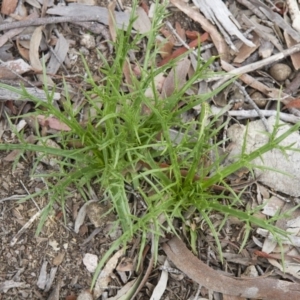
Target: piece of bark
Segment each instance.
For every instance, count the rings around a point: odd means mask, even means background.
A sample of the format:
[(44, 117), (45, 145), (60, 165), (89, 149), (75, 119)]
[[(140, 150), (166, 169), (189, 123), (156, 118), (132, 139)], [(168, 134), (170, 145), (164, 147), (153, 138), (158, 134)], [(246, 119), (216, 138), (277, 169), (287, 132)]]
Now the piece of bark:
[[(92, 18), (94, 15), (95, 20), (108, 26), (109, 13), (107, 8), (103, 7), (86, 5), (74, 3), (71, 3), (67, 6), (56, 6), (47, 10), (47, 14), (54, 15), (64, 16), (68, 16), (81, 17), (88, 16)], [(119, 29), (126, 29), (129, 23), (130, 14), (125, 12), (117, 12), (116, 10), (115, 14), (116, 24)]]
[[(3, 88), (0, 88), (0, 103), (1, 101), (14, 100), (18, 100), (31, 101), (33, 100), (29, 98), (25, 98), (20, 95), (20, 93), (11, 91)], [(33, 88), (25, 88), (28, 93), (34, 97), (39, 99), (42, 101), (47, 101), (47, 96), (44, 91), (39, 89)], [(53, 98), (53, 100), (59, 100), (61, 97), (60, 93), (54, 93)]]
[(245, 44), (243, 44), (233, 62), (236, 63), (241, 63), (245, 61), (245, 59), (249, 57), (260, 45), (260, 39), (257, 33), (256, 34), (254, 31), (252, 43), (253, 42), (255, 46), (253, 47), (251, 47)]
[(238, 0), (236, 1), (240, 3), (241, 4), (242, 4), (250, 10), (259, 17), (259, 18), (263, 20), (267, 20), (267, 17), (259, 10), (257, 6), (254, 5), (247, 0)]
[(201, 25), (204, 30), (209, 33), (218, 52), (222, 59), (228, 61), (229, 59), (229, 50), (227, 45), (222, 37), (218, 31), (204, 16), (182, 1), (178, 0), (171, 0), (169, 1), (184, 13), (190, 18)]
[(260, 277), (248, 279), (236, 278), (232, 278), (222, 275), (217, 271), (211, 268), (197, 258), (178, 237), (175, 237), (163, 245), (163, 249), (167, 255), (167, 256), (175, 265), (178, 268), (194, 281), (201, 285), (211, 290), (225, 294), (242, 297), (256, 299), (258, 298), (274, 300), (279, 300), (283, 299), (296, 300), (300, 299), (300, 284), (269, 278), (260, 278)]
[[(293, 54), (292, 53), (291, 58), (292, 62), (295, 69), (295, 70), (299, 70), (300, 68), (300, 52), (298, 52)], [(286, 43), (288, 47), (289, 48), (293, 46), (298, 43), (285, 31), (284, 32), (284, 36)]]
[(271, 42), (267, 40), (263, 40), (261, 43), (261, 44), (258, 51), (260, 57), (262, 57), (264, 59), (268, 57), (270, 57), (273, 52), (274, 48), (274, 46)]
[(298, 42), (300, 42), (300, 34), (295, 30), (277, 13), (273, 11), (273, 10), (263, 3), (257, 0), (249, 0), (252, 4), (258, 8), (269, 20), (273, 22), (279, 27), (284, 30), (290, 35)]
[(230, 38), (230, 36), (235, 36), (239, 38), (243, 43), (250, 47), (255, 47), (252, 41), (248, 40), (242, 33), (239, 29), (241, 28), (237, 20), (236, 20), (222, 0), (216, 0), (212, 1), (208, 0), (193, 0), (194, 3), (200, 10), (205, 16), (210, 21), (217, 26), (222, 33), (226, 41), (234, 51), (239, 51), (235, 47), (233, 43)]
[(274, 33), (274, 31), (270, 28), (266, 26), (262, 25), (258, 23), (254, 20), (253, 19), (249, 19), (246, 15), (243, 14), (242, 16), (242, 20), (244, 24), (248, 26), (249, 28), (253, 27), (254, 28), (253, 30), (263, 39), (271, 42), (279, 51), (283, 51), (284, 50), (282, 46)]

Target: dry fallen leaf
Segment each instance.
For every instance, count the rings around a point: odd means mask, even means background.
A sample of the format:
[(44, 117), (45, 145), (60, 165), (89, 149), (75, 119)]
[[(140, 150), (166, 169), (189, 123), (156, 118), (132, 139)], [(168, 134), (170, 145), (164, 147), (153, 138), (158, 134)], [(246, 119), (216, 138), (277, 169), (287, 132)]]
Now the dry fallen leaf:
[(15, 10), (17, 6), (18, 2), (18, 0), (3, 0), (2, 2), (1, 9), (1, 13), (5, 15), (9, 15), (13, 13)]
[(41, 126), (45, 126), (55, 130), (62, 131), (69, 131), (71, 130), (70, 127), (58, 120), (54, 117), (46, 117), (42, 115), (38, 115), (37, 118), (38, 121)]
[(53, 265), (56, 266), (60, 265), (62, 262), (65, 256), (65, 252), (61, 252), (57, 254), (54, 258), (52, 262)]
[(165, 98), (171, 96), (174, 92), (182, 87), (185, 83), (187, 79), (187, 74), (191, 64), (191, 62), (188, 57), (185, 57), (177, 63), (177, 64), (170, 72), (164, 82), (162, 89), (162, 97)]
[(119, 259), (123, 254), (124, 256), (124, 249), (120, 249), (122, 250), (117, 251), (108, 261), (100, 273), (95, 285), (94, 292), (93, 291), (94, 298), (97, 298), (101, 296), (104, 291), (104, 287), (105, 289), (111, 281), (111, 275), (115, 269), (117, 265)]

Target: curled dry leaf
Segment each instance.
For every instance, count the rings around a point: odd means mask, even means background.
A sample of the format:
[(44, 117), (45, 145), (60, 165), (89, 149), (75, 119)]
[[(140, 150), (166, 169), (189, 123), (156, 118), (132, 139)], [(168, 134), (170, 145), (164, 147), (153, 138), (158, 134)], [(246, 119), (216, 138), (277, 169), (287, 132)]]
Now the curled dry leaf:
[(115, 269), (117, 265), (119, 259), (124, 253), (124, 249), (120, 249), (122, 250), (117, 251), (109, 260), (101, 272), (96, 282), (93, 294), (95, 299), (101, 296), (104, 291), (105, 287), (106, 289), (111, 280), (111, 275)]
[(42, 65), (39, 59), (39, 47), (41, 42), (42, 36), (42, 32), (43, 26), (39, 26), (38, 28), (37, 26), (33, 33), (30, 42), (30, 46), (29, 55), (31, 66), (37, 71), (42, 71)]
[(80, 209), (77, 215), (74, 226), (74, 230), (77, 234), (78, 233), (80, 228), (84, 221), (85, 217), (87, 213), (87, 208), (90, 204), (91, 203), (98, 201), (96, 200), (91, 200), (87, 202), (80, 208)]
[[(157, 284), (154, 289), (152, 294), (150, 300), (157, 300), (161, 299), (162, 296), (166, 289), (168, 280), (168, 272), (164, 270), (162, 270), (160, 278)], [(164, 263), (164, 267), (166, 268), (170, 267), (168, 260), (166, 259)]]

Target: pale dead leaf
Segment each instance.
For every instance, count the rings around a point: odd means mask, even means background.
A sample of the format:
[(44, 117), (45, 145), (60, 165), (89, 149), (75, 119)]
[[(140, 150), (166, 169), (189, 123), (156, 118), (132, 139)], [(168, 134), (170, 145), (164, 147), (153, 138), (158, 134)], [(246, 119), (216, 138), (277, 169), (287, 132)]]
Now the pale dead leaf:
[(52, 267), (48, 276), (46, 284), (44, 291), (46, 292), (50, 291), (51, 288), (55, 278), (56, 272), (57, 274), (58, 267)]
[[(1, 47), (10, 39), (21, 33), (25, 28), (18, 28), (10, 30), (9, 30), (0, 36), (0, 47)], [(35, 12), (31, 14), (23, 19), (24, 20), (34, 19), (38, 17), (38, 14)]]
[(110, 258), (101, 272), (96, 282), (93, 294), (95, 299), (101, 296), (105, 288), (107, 287), (111, 280), (111, 275), (115, 269), (117, 265), (119, 259), (123, 254), (124, 256), (124, 249), (122, 249), (118, 251)]
[(115, 13), (116, 1), (111, 1), (108, 6), (108, 21), (109, 31), (113, 42), (116, 42), (117, 32), (116, 34), (116, 29), (115, 25), (116, 23), (115, 18), (116, 20)]
[(20, 42), (19, 38), (17, 38), (16, 41), (17, 48), (19, 53), (22, 57), (23, 58), (29, 61), (29, 50), (22, 46)]
[(59, 299), (60, 293), (60, 282), (58, 282), (53, 289), (51, 293), (47, 299), (48, 300), (59, 300), (60, 298)]
[(284, 205), (284, 201), (275, 196), (272, 196), (271, 198), (264, 201), (264, 202), (268, 203), (263, 207), (262, 213), (268, 216), (274, 216)]
[(243, 44), (235, 58), (233, 62), (236, 63), (241, 63), (245, 61), (245, 59), (249, 57), (260, 45), (260, 37), (254, 31), (252, 42), (253, 42), (255, 46), (253, 48), (253, 46), (251, 47), (245, 44)]
[(256, 47), (251, 41), (244, 37), (241, 31), (239, 30), (241, 27), (238, 22), (228, 9), (224, 2), (221, 0), (216, 0), (212, 1), (206, 0), (193, 0), (194, 3), (201, 11), (206, 17), (209, 20), (219, 28), (222, 32), (226, 31), (228, 34), (224, 33), (225, 39), (232, 49), (236, 51), (235, 47), (228, 37), (228, 35), (237, 37), (244, 43), (250, 47)]
[[(295, 70), (299, 70), (300, 68), (300, 52), (297, 52), (293, 54), (292, 53), (291, 58), (292, 62), (295, 69)], [(297, 43), (285, 30), (284, 33), (284, 37), (288, 48), (289, 48), (297, 44)]]
[(37, 286), (41, 289), (44, 290), (46, 285), (47, 279), (47, 266), (48, 262), (45, 260), (42, 265), (40, 271), (39, 277), (37, 282)]
[(36, 8), (39, 9), (41, 8), (41, 4), (37, 1), (39, 0), (26, 0), (26, 4), (27, 3)]
[[(168, 272), (163, 270), (161, 273), (160, 279), (155, 287), (151, 296), (150, 300), (160, 300), (162, 296), (166, 289), (168, 280)], [(166, 259), (164, 263), (164, 267), (166, 268), (170, 267), (170, 265), (167, 259)]]
[(32, 67), (33, 68), (37, 71), (42, 71), (42, 65), (39, 58), (39, 47), (41, 42), (42, 36), (42, 32), (43, 26), (38, 26), (34, 31), (31, 38), (30, 43), (30, 48), (29, 53), (30, 63)]
[(118, 291), (116, 296), (108, 298), (108, 300), (119, 300), (132, 299), (128, 297), (130, 297), (133, 295), (140, 281), (141, 277), (140, 275), (139, 277), (134, 279), (135, 280), (130, 281), (127, 283), (119, 290)]
[(55, 54), (53, 53), (51, 53), (50, 61), (49, 62), (46, 69), (48, 74), (49, 73), (52, 74), (56, 74), (60, 66), (61, 66), (65, 59), (69, 49), (69, 44), (62, 34), (59, 34), (58, 39), (56, 45), (54, 49)]
[[(295, 278), (300, 279), (300, 265), (299, 261), (294, 261), (291, 259), (289, 259), (285, 258), (283, 262), (274, 259), (268, 258), (268, 262), (283, 272), (289, 274), (293, 275)], [(289, 252), (289, 254), (298, 255), (300, 254), (294, 248), (294, 251)], [(284, 267), (283, 265), (284, 263)]]
[(162, 97), (165, 98), (171, 96), (175, 91), (180, 89), (185, 83), (187, 79), (186, 78), (191, 63), (188, 57), (185, 57), (177, 63), (177, 65), (171, 70), (166, 79), (164, 82), (162, 90)]
[(74, 230), (77, 234), (78, 233), (80, 228), (84, 221), (85, 217), (87, 213), (87, 207), (91, 204), (89, 203), (97, 202), (97, 200), (92, 200), (85, 202), (83, 206), (80, 209), (77, 215), (74, 226)]
[(138, 7), (136, 11), (137, 17), (133, 25), (134, 29), (138, 31), (139, 33), (143, 34), (149, 32), (151, 29), (151, 22), (148, 16), (145, 11), (142, 7)]
[(123, 73), (125, 77), (125, 81), (130, 92), (133, 92), (132, 77), (133, 71), (132, 73), (131, 65), (128, 61), (127, 59), (126, 59), (123, 66)]

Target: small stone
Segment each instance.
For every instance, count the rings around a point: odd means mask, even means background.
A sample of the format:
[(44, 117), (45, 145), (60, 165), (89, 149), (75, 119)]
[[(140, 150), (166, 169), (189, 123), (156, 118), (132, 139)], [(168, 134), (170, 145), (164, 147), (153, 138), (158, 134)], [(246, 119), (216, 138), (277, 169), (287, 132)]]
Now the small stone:
[(282, 82), (280, 81), (285, 81), (291, 74), (292, 73), (292, 69), (287, 65), (282, 63), (277, 63), (279, 64), (274, 64), (269, 70), (270, 75), (277, 81)]
[(268, 100), (259, 92), (254, 92), (251, 96), (252, 100), (256, 103), (259, 108), (264, 108), (266, 105)]
[(94, 49), (96, 46), (96, 44), (94, 36), (93, 36), (89, 34), (84, 34), (81, 39), (80, 44), (88, 49)]

